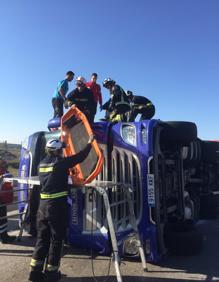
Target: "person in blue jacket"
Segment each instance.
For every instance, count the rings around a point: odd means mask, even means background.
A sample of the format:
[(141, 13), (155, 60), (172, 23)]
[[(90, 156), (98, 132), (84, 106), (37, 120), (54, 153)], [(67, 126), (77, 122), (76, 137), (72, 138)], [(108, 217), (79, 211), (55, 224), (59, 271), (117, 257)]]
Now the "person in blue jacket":
[(72, 71), (68, 71), (64, 80), (59, 81), (59, 82), (55, 91), (54, 92), (52, 99), (52, 105), (54, 110), (54, 114), (53, 118), (57, 117), (61, 117), (63, 114), (63, 105), (66, 100), (66, 95), (68, 91), (68, 83), (72, 81), (74, 77), (74, 73)]

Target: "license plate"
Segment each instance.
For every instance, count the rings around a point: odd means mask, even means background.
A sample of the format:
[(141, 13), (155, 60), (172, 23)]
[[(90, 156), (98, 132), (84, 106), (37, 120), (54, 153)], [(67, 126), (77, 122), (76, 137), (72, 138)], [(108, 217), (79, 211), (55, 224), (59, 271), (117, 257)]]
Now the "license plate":
[(149, 174), (147, 175), (147, 179), (148, 195), (148, 204), (150, 207), (154, 207), (155, 205), (155, 195), (154, 180), (154, 176), (153, 174)]

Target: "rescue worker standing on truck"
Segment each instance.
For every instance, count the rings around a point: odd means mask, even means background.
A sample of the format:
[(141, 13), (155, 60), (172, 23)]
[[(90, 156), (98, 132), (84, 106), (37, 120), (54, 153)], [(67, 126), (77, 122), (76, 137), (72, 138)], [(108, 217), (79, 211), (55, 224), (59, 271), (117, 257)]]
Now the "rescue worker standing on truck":
[[(4, 244), (9, 244), (13, 242), (16, 238), (16, 236), (9, 236), (7, 232), (7, 212), (7, 208), (5, 204), (4, 206), (4, 202), (1, 198), (1, 192), (0, 193), (0, 241)], [(8, 168), (7, 162), (4, 160), (0, 158), (0, 191), (1, 191), (2, 181), (3, 176), (7, 176), (5, 175), (8, 174), (7, 168)]]
[(89, 122), (89, 123), (93, 123), (95, 115), (95, 102), (91, 90), (86, 87), (86, 81), (84, 77), (80, 76), (76, 78), (76, 84), (77, 88), (70, 92), (67, 97), (68, 102), (69, 106), (75, 104), (77, 108), (85, 114)]
[(110, 92), (111, 97), (108, 102), (105, 103), (102, 108), (107, 111), (106, 114), (106, 119), (107, 119), (112, 122), (121, 121), (126, 121), (126, 117), (125, 113), (126, 113), (131, 110), (130, 109), (130, 105), (129, 100), (125, 92), (120, 86), (116, 84), (116, 82), (110, 78), (108, 78), (103, 81), (103, 86), (109, 90)]
[(150, 119), (154, 116), (155, 112), (155, 107), (150, 100), (143, 96), (139, 96), (133, 95), (133, 92), (128, 90), (127, 93), (127, 95), (129, 98), (130, 103), (131, 107), (131, 111), (127, 113), (127, 121), (130, 122), (134, 122), (138, 114), (140, 114), (141, 115), (140, 120), (143, 120)]
[(53, 95), (52, 100), (52, 105), (54, 109), (54, 114), (53, 118), (57, 117), (61, 117), (63, 114), (63, 104), (66, 100), (66, 95), (68, 91), (68, 83), (72, 81), (74, 77), (74, 73), (72, 71), (68, 71), (66, 74), (66, 75), (65, 79), (60, 81)]
[[(49, 281), (53, 282), (61, 280), (61, 273), (58, 271), (60, 263), (62, 245), (66, 234), (68, 214), (67, 206), (68, 184), (68, 169), (82, 162), (88, 155), (91, 149), (91, 144), (94, 138), (93, 136), (90, 136), (87, 146), (81, 152), (69, 157), (62, 157), (63, 149), (65, 146), (59, 139), (53, 139), (47, 142), (46, 146), (47, 156), (39, 163), (39, 176), (42, 188), (41, 187), (40, 202), (37, 218), (37, 239), (35, 248), (30, 265), (31, 269), (29, 277), (29, 281), (33, 281), (37, 282), (42, 281)], [(45, 269), (45, 273), (43, 273), (43, 268)]]

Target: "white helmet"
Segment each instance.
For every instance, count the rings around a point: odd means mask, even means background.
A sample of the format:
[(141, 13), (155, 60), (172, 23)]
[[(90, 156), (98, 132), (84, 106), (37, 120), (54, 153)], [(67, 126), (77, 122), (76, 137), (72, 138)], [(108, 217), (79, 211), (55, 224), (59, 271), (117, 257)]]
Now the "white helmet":
[(80, 76), (79, 75), (76, 79), (76, 83), (79, 82), (85, 84), (86, 84), (86, 79), (84, 77)]
[(112, 79), (110, 77), (105, 79), (104, 78), (103, 85), (106, 89), (107, 87), (107, 86), (111, 84), (112, 85), (114, 85), (116, 82)]
[(62, 142), (58, 139), (53, 139), (49, 140), (46, 144), (46, 148), (50, 151), (56, 151), (66, 147), (64, 142)]

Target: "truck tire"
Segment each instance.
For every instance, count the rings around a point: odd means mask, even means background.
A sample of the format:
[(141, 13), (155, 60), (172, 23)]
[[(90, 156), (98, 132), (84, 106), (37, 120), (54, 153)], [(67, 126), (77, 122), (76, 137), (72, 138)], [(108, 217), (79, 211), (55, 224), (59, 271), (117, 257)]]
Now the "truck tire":
[(168, 121), (163, 123), (163, 130), (161, 133), (161, 142), (174, 142), (182, 144), (189, 144), (189, 143), (197, 138), (197, 128), (195, 123), (182, 121)]
[(175, 255), (184, 256), (190, 256), (198, 254), (201, 250), (203, 245), (203, 236), (200, 232), (195, 229), (189, 231), (179, 232), (174, 230), (168, 229), (166, 232), (164, 241), (167, 248), (168, 248), (169, 252)]

